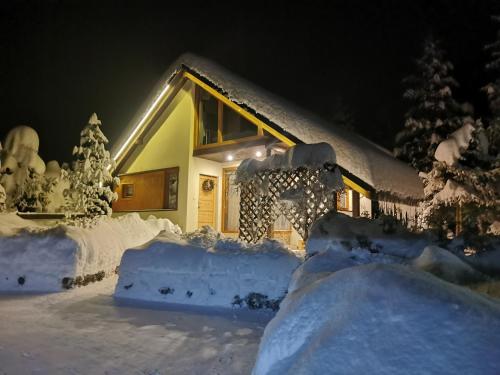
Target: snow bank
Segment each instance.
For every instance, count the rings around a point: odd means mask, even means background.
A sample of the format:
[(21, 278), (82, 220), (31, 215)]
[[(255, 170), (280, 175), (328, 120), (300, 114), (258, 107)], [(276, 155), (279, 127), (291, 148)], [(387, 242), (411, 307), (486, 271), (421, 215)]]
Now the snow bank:
[(0, 222), (0, 291), (59, 291), (63, 288), (75, 285), (84, 285), (89, 282), (98, 280), (115, 271), (125, 249), (143, 244), (153, 238), (161, 231), (179, 232), (178, 228), (166, 219), (151, 219), (144, 221), (136, 214), (130, 214), (116, 219), (101, 218), (95, 226), (86, 228), (64, 225), (49, 227), (19, 218), (14, 214), (1, 214)]
[(421, 255), (412, 261), (412, 264), (419, 269), (433, 274), (440, 278), (453, 283), (462, 284), (484, 280), (484, 276), (477, 271), (458, 257), (447, 250), (436, 246), (427, 246), (423, 251)]
[(500, 365), (500, 303), (476, 293), (440, 280), (432, 275), (402, 266), (374, 264), (349, 268), (336, 272), (330, 276), (288, 295), (282, 303), (280, 311), (266, 327), (253, 373), (257, 375), (266, 374), (399, 374), (496, 374)]
[(306, 250), (308, 254), (313, 254), (317, 252), (323, 252), (335, 250), (350, 250), (358, 248), (363, 248), (372, 252), (376, 252), (408, 258), (418, 256), (424, 247), (429, 243), (429, 239), (424, 235), (412, 233), (408, 231), (400, 225), (396, 223), (386, 224), (382, 219), (374, 220), (366, 218), (353, 218), (341, 213), (331, 211), (316, 221), (311, 230), (306, 246)]
[[(204, 239), (202, 233), (198, 232), (193, 236), (186, 236), (186, 240), (174, 241), (170, 238), (159, 237), (142, 250), (132, 249), (125, 252), (120, 266), (119, 279), (115, 293), (115, 297), (170, 303), (222, 307), (247, 306), (251, 308), (276, 308), (286, 292), (292, 272), (300, 263), (300, 259), (276, 241), (267, 240), (255, 245), (247, 245), (233, 239), (215, 238), (208, 231), (209, 237)], [(199, 245), (212, 246), (207, 248)]]
[(318, 280), (331, 275), (331, 273), (347, 268), (354, 267), (360, 265), (373, 263), (390, 264), (394, 263), (399, 264), (403, 264), (407, 261), (399, 257), (388, 255), (381, 253), (373, 253), (367, 249), (357, 248), (349, 251), (345, 250), (333, 250), (315, 254), (302, 263), (294, 272), (289, 286), (288, 293), (291, 293)]

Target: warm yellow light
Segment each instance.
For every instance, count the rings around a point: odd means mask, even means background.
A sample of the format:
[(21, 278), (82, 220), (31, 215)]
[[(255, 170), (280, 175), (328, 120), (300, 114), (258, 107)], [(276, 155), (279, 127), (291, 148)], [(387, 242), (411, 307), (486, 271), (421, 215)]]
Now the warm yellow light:
[(113, 158), (115, 161), (119, 158), (126, 148), (145, 122), (146, 120), (164, 96), (168, 90), (171, 85), (167, 84), (146, 112), (134, 129), (127, 139), (117, 152)]
[(232, 161), (234, 159), (233, 155), (229, 154), (228, 156), (227, 154), (226, 160), (228, 161)]
[(261, 157), (262, 156), (262, 152), (260, 151), (258, 151), (255, 153), (256, 157)]

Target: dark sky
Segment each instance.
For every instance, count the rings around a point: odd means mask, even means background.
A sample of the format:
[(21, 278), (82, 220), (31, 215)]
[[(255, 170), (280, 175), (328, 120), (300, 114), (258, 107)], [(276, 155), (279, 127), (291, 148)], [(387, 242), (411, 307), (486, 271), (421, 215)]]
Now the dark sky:
[(205, 56), (263, 87), (328, 119), (332, 117), (340, 99), (353, 114), (358, 132), (388, 148), (392, 148), (394, 135), (402, 125), (406, 104), (402, 98), (402, 78), (412, 71), (414, 58), (418, 57), (423, 39), (431, 32), (440, 38), (456, 68), (455, 76), (462, 86), (456, 94), (458, 99), (473, 102), (478, 116), (485, 114), (485, 102), (478, 90), (488, 79), (483, 70), (486, 57), (481, 46), (495, 38), (495, 27), (489, 19), (490, 14), (500, 13), (500, 0), (331, 1), (294, 4), (290, 1), (238, 2), (205, 1), (199, 5), (191, 1), (80, 1), (76, 0), (16, 1), (3, 0), (0, 5), (0, 140), (14, 125), (27, 124), (39, 131), (41, 142), (41, 155), (46, 160), (70, 161), (72, 146), (78, 142), (80, 130), (92, 112), (96, 111), (103, 122), (103, 129), (111, 141), (115, 140), (168, 65), (181, 53), (189, 51)]

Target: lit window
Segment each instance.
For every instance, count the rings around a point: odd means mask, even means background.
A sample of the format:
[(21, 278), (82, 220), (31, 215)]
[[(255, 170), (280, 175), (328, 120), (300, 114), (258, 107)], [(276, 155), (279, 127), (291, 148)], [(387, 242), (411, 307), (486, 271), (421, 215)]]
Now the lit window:
[(257, 127), (245, 118), (235, 111), (225, 105), (223, 108), (223, 124), (222, 133), (223, 141), (237, 139), (257, 135)]
[(350, 210), (349, 205), (349, 193), (348, 189), (346, 189), (340, 192), (337, 192), (337, 210), (342, 211), (348, 211)]
[(208, 144), (217, 143), (218, 139), (218, 119), (219, 115), (218, 110), (218, 101), (212, 96), (204, 90), (199, 90), (200, 95), (199, 102), (199, 144), (204, 145)]

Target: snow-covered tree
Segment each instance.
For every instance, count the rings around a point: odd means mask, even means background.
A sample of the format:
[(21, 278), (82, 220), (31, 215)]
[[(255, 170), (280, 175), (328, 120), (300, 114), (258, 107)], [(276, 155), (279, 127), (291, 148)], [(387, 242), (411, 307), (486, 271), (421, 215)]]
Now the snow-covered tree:
[(491, 54), (491, 61), (486, 64), (486, 70), (492, 73), (493, 76), (493, 80), (484, 86), (483, 89), (487, 96), (491, 113), (486, 130), (486, 134), (488, 138), (490, 149), (489, 151), (492, 156), (496, 157), (496, 162), (497, 166), (500, 166), (500, 115), (500, 16), (495, 16), (491, 18), (499, 24), (499, 28), (497, 31), (497, 39), (492, 43), (485, 46), (485, 49)]
[(419, 171), (426, 172), (431, 170), (437, 145), (461, 125), (460, 116), (467, 108), (458, 104), (453, 97), (452, 92), (458, 85), (457, 81), (452, 77), (453, 66), (451, 62), (445, 59), (444, 52), (434, 39), (430, 38), (425, 41), (423, 55), (416, 61), (417, 69), (416, 74), (408, 77), (404, 80), (408, 87), (403, 95), (412, 105), (407, 113), (404, 128), (396, 136), (395, 156), (409, 164)]
[(94, 112), (90, 118), (87, 124), (82, 131), (79, 146), (75, 146), (73, 152), (75, 158), (70, 176), (71, 187), (69, 193), (73, 201), (73, 209), (78, 212), (83, 212), (86, 216), (93, 217), (99, 215), (108, 215), (112, 214), (111, 203), (118, 198), (113, 188), (120, 182), (117, 178), (113, 178), (109, 171), (113, 166), (113, 161), (110, 156), (109, 151), (105, 149), (108, 141), (101, 129), (101, 122)]
[(43, 211), (47, 200), (44, 198), (50, 190), (50, 184), (47, 184), (43, 177), (46, 168), (45, 164), (38, 154), (39, 142), (38, 135), (35, 130), (27, 126), (17, 126), (8, 133), (4, 143), (5, 147), (1, 152), (0, 182), (4, 188), (6, 196), (6, 204), (8, 208), (13, 208), (22, 211)]
[(425, 199), (422, 205), (423, 218), (425, 225), (435, 229), (442, 230), (442, 235), (452, 231), (454, 226), (455, 232), (465, 231), (477, 234), (484, 234), (488, 227), (499, 213), (498, 208), (500, 201), (499, 181), (500, 169), (494, 165), (493, 160), (488, 152), (489, 147), (487, 137), (480, 121), (466, 118), (462, 127), (454, 132), (445, 140), (440, 143), (435, 152), (435, 159), (432, 170), (427, 173), (420, 173), (424, 180), (424, 189)]

